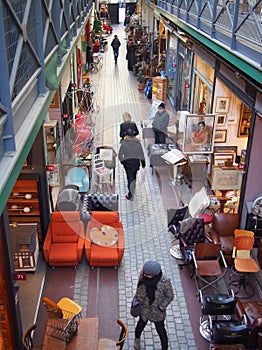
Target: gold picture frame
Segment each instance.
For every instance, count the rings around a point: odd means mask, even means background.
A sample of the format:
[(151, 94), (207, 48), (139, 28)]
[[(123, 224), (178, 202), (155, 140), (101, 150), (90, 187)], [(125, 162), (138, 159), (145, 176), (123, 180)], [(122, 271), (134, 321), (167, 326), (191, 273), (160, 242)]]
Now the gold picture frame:
[(252, 111), (247, 108), (243, 103), (241, 106), (241, 110), (240, 115), (238, 127), (238, 137), (248, 137), (249, 133), (251, 116), (252, 115)]

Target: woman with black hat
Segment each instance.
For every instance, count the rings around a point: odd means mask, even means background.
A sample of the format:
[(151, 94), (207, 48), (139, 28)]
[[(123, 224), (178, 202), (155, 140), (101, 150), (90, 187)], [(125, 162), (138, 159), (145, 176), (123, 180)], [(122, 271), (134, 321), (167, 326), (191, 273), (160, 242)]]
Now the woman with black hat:
[(174, 291), (170, 279), (162, 273), (161, 265), (156, 261), (147, 261), (144, 265), (139, 277), (136, 293), (137, 298), (141, 305), (141, 313), (135, 329), (135, 336), (134, 347), (136, 350), (140, 349), (140, 336), (148, 321), (154, 322), (156, 329), (161, 341), (162, 350), (168, 350), (168, 338), (164, 323), (166, 316), (166, 308), (171, 303), (174, 298)]
[(155, 115), (154, 118), (152, 125), (153, 130), (155, 135), (155, 144), (165, 144), (166, 142), (167, 129), (169, 122), (169, 115), (165, 109), (165, 105), (163, 102), (159, 104), (158, 109), (158, 110)]

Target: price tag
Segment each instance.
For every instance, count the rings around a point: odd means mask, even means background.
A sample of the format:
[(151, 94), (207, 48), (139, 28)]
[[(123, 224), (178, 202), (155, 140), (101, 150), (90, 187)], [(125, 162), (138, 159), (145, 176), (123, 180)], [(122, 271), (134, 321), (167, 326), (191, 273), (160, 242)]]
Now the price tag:
[(14, 273), (14, 280), (19, 281), (23, 281), (21, 280), (25, 281), (26, 279), (26, 273)]

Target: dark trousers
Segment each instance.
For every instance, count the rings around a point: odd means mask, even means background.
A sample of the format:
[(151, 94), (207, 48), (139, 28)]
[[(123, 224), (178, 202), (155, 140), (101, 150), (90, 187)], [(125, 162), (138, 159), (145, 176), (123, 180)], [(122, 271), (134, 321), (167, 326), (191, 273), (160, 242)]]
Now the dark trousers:
[[(162, 350), (167, 350), (168, 348), (168, 339), (167, 334), (164, 323), (164, 320), (161, 321), (155, 322), (154, 322), (156, 329), (161, 341)], [(136, 326), (135, 331), (135, 338), (140, 338), (141, 334), (145, 327), (147, 323), (147, 320), (146, 322), (140, 317)]]
[(114, 57), (114, 58), (116, 62), (119, 54), (119, 49), (113, 49)]
[(166, 142), (166, 134), (164, 132), (158, 131), (154, 131), (155, 135), (155, 144), (165, 144)]
[(130, 168), (124, 165), (124, 168), (126, 173), (128, 185), (128, 195), (130, 195), (134, 196), (135, 189), (136, 183), (137, 170), (130, 169)]

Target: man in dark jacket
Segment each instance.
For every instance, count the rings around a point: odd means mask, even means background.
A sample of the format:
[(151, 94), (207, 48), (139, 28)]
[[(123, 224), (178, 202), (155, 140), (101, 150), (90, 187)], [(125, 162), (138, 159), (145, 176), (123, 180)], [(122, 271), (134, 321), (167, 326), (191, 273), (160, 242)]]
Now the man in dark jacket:
[(118, 155), (119, 160), (124, 167), (126, 173), (128, 185), (128, 194), (126, 195), (126, 199), (133, 200), (136, 183), (136, 176), (141, 164), (144, 169), (145, 167), (145, 158), (143, 150), (139, 138), (133, 136), (133, 130), (127, 129), (127, 134), (121, 144)]
[(155, 144), (165, 144), (166, 142), (167, 129), (169, 122), (169, 115), (165, 109), (165, 107), (164, 103), (160, 103), (158, 107), (158, 110), (155, 115), (154, 118), (152, 125), (153, 130), (155, 135)]
[(112, 39), (111, 47), (112, 45), (114, 55), (115, 63), (117, 63), (117, 59), (119, 54), (119, 48), (121, 45), (120, 41), (119, 40), (117, 35), (115, 35), (113, 41)]

